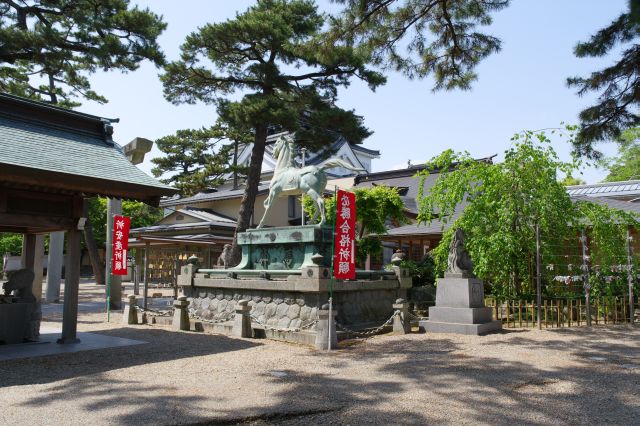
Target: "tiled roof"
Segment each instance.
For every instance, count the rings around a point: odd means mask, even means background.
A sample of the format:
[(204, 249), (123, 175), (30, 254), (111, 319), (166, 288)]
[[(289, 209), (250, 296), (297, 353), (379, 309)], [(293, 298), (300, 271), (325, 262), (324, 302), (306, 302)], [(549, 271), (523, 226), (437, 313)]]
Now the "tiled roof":
[(185, 207), (187, 208), (177, 210), (176, 212), (186, 214), (204, 221), (211, 222), (215, 222), (228, 223), (236, 225), (236, 221), (229, 217), (208, 209), (199, 209), (191, 207)]
[(42, 182), (43, 186), (54, 185), (63, 179), (81, 186), (83, 182), (100, 182), (108, 191), (110, 187), (117, 193), (115, 187), (122, 188), (123, 184), (142, 192), (146, 191), (156, 196), (172, 194), (176, 191), (149, 176), (129, 162), (119, 146), (96, 130), (110, 122), (97, 117), (52, 107), (39, 103), (11, 96), (0, 94), (0, 166), (22, 170), (27, 176), (31, 173), (39, 173), (49, 178), (56, 176), (55, 180)]
[[(164, 207), (187, 204), (192, 204), (217, 200), (240, 198), (243, 196), (245, 190), (243, 186), (242, 188), (217, 191), (203, 193), (199, 193), (191, 197), (183, 198), (173, 198), (162, 200), (159, 206)], [(261, 183), (258, 188), (258, 194), (263, 194), (267, 192), (269, 187), (269, 183)]]
[(578, 196), (571, 196), (571, 200), (575, 202), (581, 201), (586, 202), (590, 202), (599, 204), (604, 205), (610, 208), (615, 209), (621, 210), (626, 212), (635, 214), (640, 215), (640, 202), (634, 202), (626, 201), (605, 197), (587, 196), (582, 195)]
[(610, 182), (599, 183), (597, 184), (584, 185), (568, 186), (567, 191), (570, 196), (608, 197), (619, 197), (640, 198), (640, 180), (634, 180), (632, 181)]

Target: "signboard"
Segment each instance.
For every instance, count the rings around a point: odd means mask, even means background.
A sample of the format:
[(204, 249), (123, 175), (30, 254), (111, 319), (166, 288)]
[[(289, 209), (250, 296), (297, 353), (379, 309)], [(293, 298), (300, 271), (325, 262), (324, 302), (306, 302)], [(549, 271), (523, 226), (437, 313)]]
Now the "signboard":
[(112, 253), (112, 264), (111, 271), (113, 275), (127, 275), (127, 260), (128, 244), (130, 224), (130, 217), (115, 215), (113, 220)]
[(337, 190), (336, 213), (334, 253), (334, 277), (337, 279), (355, 279), (356, 275), (355, 258), (355, 239), (356, 223), (355, 194), (347, 191)]

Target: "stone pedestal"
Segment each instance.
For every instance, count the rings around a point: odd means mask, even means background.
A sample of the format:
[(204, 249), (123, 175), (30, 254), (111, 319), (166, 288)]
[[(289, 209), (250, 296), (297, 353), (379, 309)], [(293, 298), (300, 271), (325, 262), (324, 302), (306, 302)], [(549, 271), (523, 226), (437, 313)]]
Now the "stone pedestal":
[(237, 337), (248, 338), (253, 337), (250, 314), (251, 307), (248, 304), (249, 300), (241, 300), (236, 304), (235, 311), (234, 324), (232, 330), (232, 335)]
[(399, 312), (394, 316), (393, 325), (393, 333), (406, 334), (411, 333), (411, 326), (410, 321), (408, 316), (409, 304), (403, 299), (398, 299), (392, 306), (395, 312)]
[(329, 333), (331, 333), (331, 349), (337, 348), (337, 335), (335, 325), (335, 317), (337, 314), (337, 310), (332, 310), (331, 319), (330, 317), (327, 304), (318, 311), (318, 321), (316, 331), (316, 338), (315, 347), (319, 350), (325, 350), (329, 349)]
[(174, 303), (174, 314), (172, 324), (172, 328), (176, 330), (189, 331), (190, 329), (190, 323), (189, 319), (188, 310), (189, 302), (185, 296), (180, 296)]
[(418, 323), (428, 332), (479, 335), (502, 329), (502, 321), (492, 320), (492, 309), (484, 306), (484, 295), (483, 282), (475, 278), (467, 278), (452, 274), (445, 274), (445, 278), (438, 280), (436, 295), (436, 306), (429, 308), (429, 320)]
[(129, 295), (127, 298), (127, 303), (124, 308), (123, 313), (123, 323), (131, 325), (138, 324), (138, 313), (136, 299), (136, 295)]

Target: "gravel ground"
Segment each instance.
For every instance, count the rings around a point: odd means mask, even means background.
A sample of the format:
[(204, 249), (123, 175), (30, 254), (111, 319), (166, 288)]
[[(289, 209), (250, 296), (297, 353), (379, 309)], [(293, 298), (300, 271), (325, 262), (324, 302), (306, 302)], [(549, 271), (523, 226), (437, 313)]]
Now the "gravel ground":
[[(343, 342), (341, 349), (327, 353), (301, 346), (264, 340), (239, 339), (220, 335), (174, 331), (158, 326), (123, 326), (116, 312), (108, 324), (103, 313), (87, 312), (80, 314), (79, 330), (147, 341), (144, 345), (9, 361), (0, 366), (0, 424), (93, 424), (360, 424), (640, 424), (640, 327), (616, 326), (539, 331), (517, 330), (482, 337), (439, 334), (383, 335), (364, 341)], [(59, 326), (59, 317), (52, 314), (42, 326)], [(83, 300), (93, 300), (85, 292)]]

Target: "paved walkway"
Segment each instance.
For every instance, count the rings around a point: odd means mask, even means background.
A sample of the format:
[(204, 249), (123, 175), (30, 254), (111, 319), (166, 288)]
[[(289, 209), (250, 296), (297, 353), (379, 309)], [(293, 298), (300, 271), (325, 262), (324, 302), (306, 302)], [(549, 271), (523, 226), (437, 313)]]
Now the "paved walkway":
[[(229, 424), (538, 424), (637, 424), (640, 417), (640, 327), (616, 326), (538, 331), (516, 330), (483, 337), (449, 335), (415, 334), (404, 336), (381, 336), (362, 342), (346, 342), (342, 349), (327, 353), (296, 345), (192, 332), (177, 332), (158, 326), (123, 326), (115, 313), (111, 323), (106, 323), (104, 313), (82, 312), (78, 329), (83, 332), (149, 342), (145, 344), (2, 362), (0, 368), (0, 424)], [(60, 326), (54, 314), (44, 326)]]

